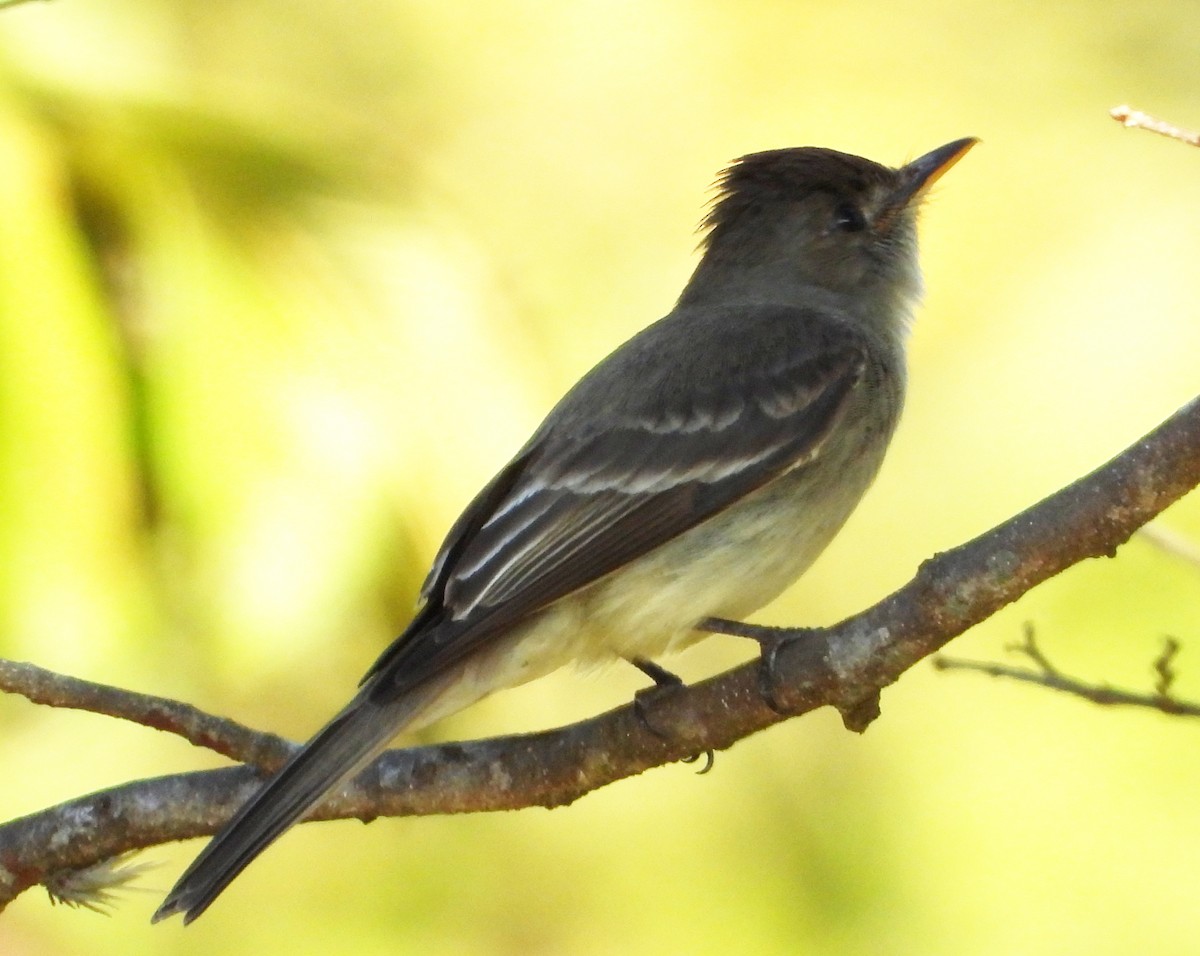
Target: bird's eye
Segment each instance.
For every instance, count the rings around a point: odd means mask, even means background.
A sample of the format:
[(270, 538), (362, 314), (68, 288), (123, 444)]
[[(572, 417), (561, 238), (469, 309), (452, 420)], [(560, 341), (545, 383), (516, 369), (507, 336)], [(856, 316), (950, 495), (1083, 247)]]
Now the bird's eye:
[(862, 210), (854, 203), (847, 201), (841, 203), (835, 208), (833, 219), (834, 228), (843, 232), (855, 232), (862, 231), (867, 225), (866, 218)]

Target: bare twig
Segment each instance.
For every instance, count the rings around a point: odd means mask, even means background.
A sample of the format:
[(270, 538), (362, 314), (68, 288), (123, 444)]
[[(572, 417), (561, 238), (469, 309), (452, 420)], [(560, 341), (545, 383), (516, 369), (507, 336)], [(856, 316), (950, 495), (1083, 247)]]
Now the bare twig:
[(1179, 127), (1140, 111), (1135, 110), (1127, 105), (1121, 105), (1110, 110), (1110, 116), (1125, 126), (1144, 129), (1157, 133), (1193, 146), (1200, 146), (1200, 133)]
[(1023, 628), (1023, 640), (1021, 644), (1015, 645), (1010, 645), (1007, 649), (1012, 652), (1021, 654), (1029, 658), (1039, 669), (1042, 673), (1048, 676), (1061, 676), (1061, 672), (1054, 666), (1042, 652), (1036, 642), (1035, 630), (1032, 624), (1027, 622)]
[(990, 662), (964, 660), (939, 655), (933, 659), (934, 666), (942, 670), (966, 670), (1047, 687), (1105, 706), (1133, 706), (1151, 709), (1175, 716), (1200, 717), (1200, 705), (1174, 697), (1170, 692), (1175, 677), (1173, 662), (1180, 649), (1178, 642), (1171, 638), (1165, 640), (1163, 650), (1154, 661), (1152, 667), (1157, 677), (1153, 694), (1143, 694), (1122, 690), (1106, 685), (1090, 684), (1067, 675), (1050, 663), (1036, 643), (1032, 626), (1026, 625), (1024, 643), (1008, 648), (1027, 657), (1037, 666), (1033, 669)]
[(1153, 522), (1139, 529), (1137, 536), (1166, 554), (1192, 565), (1200, 570), (1200, 546), (1192, 539), (1157, 522)]
[[(873, 607), (827, 630), (763, 630), (763, 635), (792, 637), (774, 652), (772, 698), (797, 716), (828, 704), (853, 717), (856, 729), (868, 724), (876, 695), (913, 665), (1043, 581), (1085, 558), (1111, 555), (1137, 529), (1200, 482), (1200, 400), (1195, 400), (1104, 466), (978, 538), (926, 561), (911, 582)], [(652, 701), (654, 733), (631, 705), (551, 732), (389, 752), (350, 787), (317, 810), (314, 819), (465, 812), (566, 804), (601, 786), (707, 750), (720, 750), (785, 718), (763, 702), (759, 664), (753, 662)], [(23, 891), (66, 870), (80, 870), (129, 850), (213, 833), (261, 782), (260, 774), (246, 766), (138, 781), (86, 796), (0, 826), (0, 908)]]
[(176, 734), (197, 746), (206, 748), (237, 761), (268, 769), (278, 767), (291, 752), (292, 745), (281, 737), (253, 730), (229, 719), (210, 715), (191, 705), (170, 699), (134, 692), (59, 674), (29, 663), (0, 659), (0, 691), (19, 694), (36, 704), (82, 710), (128, 720), (144, 726)]
[(1153, 669), (1157, 677), (1154, 689), (1160, 698), (1166, 699), (1171, 696), (1171, 688), (1175, 679), (1174, 661), (1181, 648), (1180, 643), (1172, 637), (1165, 637), (1163, 650), (1153, 663)]

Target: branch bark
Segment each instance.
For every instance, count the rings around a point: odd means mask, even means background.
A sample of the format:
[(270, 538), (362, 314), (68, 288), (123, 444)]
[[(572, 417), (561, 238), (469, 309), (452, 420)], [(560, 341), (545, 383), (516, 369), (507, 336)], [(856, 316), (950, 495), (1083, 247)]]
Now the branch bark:
[[(825, 630), (773, 629), (714, 622), (713, 627), (763, 638), (794, 637), (775, 653), (773, 699), (795, 717), (828, 704), (840, 709), (847, 726), (860, 731), (876, 716), (878, 694), (916, 663), (1046, 579), (1087, 558), (1111, 555), (1136, 530), (1200, 482), (1200, 399), (1196, 399), (1101, 468), (972, 541), (925, 561), (912, 581), (868, 610)], [(648, 702), (649, 721), (640, 719), (632, 705), (554, 731), (388, 752), (342, 795), (323, 806), (313, 819), (416, 815), (562, 806), (606, 784), (709, 750), (719, 750), (787, 718), (764, 703), (758, 664), (752, 662), (692, 686), (656, 695)], [(257, 769), (240, 766), (137, 781), (89, 795), (0, 825), (0, 908), (29, 888), (139, 848), (213, 833), (261, 781)], [(203, 745), (253, 758), (269, 771), (285, 757), (289, 747), (183, 705), (90, 685), (67, 678), (51, 692), (18, 688), (22, 673), (43, 682), (48, 672), (8, 668), (6, 688), (58, 706), (83, 706), (179, 733)]]

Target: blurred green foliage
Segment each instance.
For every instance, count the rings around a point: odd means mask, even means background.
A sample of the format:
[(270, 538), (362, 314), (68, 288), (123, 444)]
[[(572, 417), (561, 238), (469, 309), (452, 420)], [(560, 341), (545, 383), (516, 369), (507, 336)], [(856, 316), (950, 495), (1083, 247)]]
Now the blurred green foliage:
[[(722, 163), (751, 150), (816, 142), (896, 163), (960, 135), (985, 141), (939, 185), (924, 218), (927, 303), (913, 333), (910, 407), (883, 477), (828, 556), (764, 617), (798, 623), (832, 622), (899, 586), (925, 555), (963, 541), (1101, 462), (1192, 395), (1200, 343), (1190, 283), (1199, 252), (1200, 157), (1193, 150), (1112, 124), (1104, 111), (1124, 100), (1193, 126), (1200, 7), (1188, 1), (821, 3), (320, 3), (55, 0), (0, 10), (0, 654), (180, 699), (301, 738), (340, 704), (372, 657), (404, 623), (427, 564), (458, 509), (520, 443), (562, 389), (617, 343), (667, 310), (689, 272), (704, 192)], [(164, 863), (109, 921), (25, 894), (0, 922), (4, 954), (307, 953), (1184, 953), (1194, 951), (1194, 728), (1151, 714), (1104, 712), (1040, 691), (921, 669), (884, 694), (884, 716), (859, 740), (824, 713), (739, 744), (704, 778), (670, 767), (593, 795), (566, 811), (303, 827), (275, 848), (194, 928), (147, 925), (153, 902), (198, 847), (153, 852)], [(996, 657), (1030, 619), (1061, 666), (1091, 678), (1145, 687), (1161, 633), (1185, 640), (1180, 691), (1199, 697), (1197, 572), (1135, 540), (1115, 560), (1076, 568), (961, 640), (957, 652)], [(0, 811), (8, 818), (129, 778), (214, 764), (214, 758), (139, 727), (0, 700)], [(616, 671), (593, 678), (566, 673), (485, 702), (437, 729), (439, 736), (473, 736), (561, 723), (627, 700), (636, 676)], [(752, 653), (738, 642), (714, 639), (672, 665), (695, 677)], [(1163, 519), (1176, 531), (1200, 538), (1200, 513), (1190, 500)]]

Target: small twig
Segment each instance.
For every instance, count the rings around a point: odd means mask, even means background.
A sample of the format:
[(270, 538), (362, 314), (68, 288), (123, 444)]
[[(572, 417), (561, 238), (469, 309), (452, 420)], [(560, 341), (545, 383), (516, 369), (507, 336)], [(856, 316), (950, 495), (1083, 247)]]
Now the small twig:
[(1045, 656), (1036, 643), (1035, 630), (1031, 622), (1026, 622), (1023, 628), (1024, 641), (1018, 645), (1009, 645), (1006, 650), (1024, 655), (1034, 662), (1042, 673), (1050, 677), (1059, 677), (1061, 673)]
[(1200, 546), (1191, 538), (1158, 523), (1150, 523), (1137, 531), (1138, 538), (1150, 544), (1166, 554), (1200, 568)]
[(1008, 649), (1026, 656), (1036, 664), (1036, 670), (991, 662), (964, 660), (938, 655), (931, 661), (938, 670), (966, 670), (1043, 686), (1106, 706), (1133, 706), (1151, 709), (1174, 716), (1200, 717), (1200, 703), (1192, 703), (1172, 696), (1170, 691), (1176, 675), (1172, 665), (1180, 649), (1179, 642), (1167, 637), (1163, 650), (1153, 663), (1153, 670), (1158, 676), (1153, 694), (1141, 694), (1104, 685), (1092, 685), (1068, 676), (1052, 665), (1036, 645), (1032, 624), (1025, 625), (1025, 641)]
[(1181, 649), (1179, 641), (1171, 637), (1165, 637), (1163, 650), (1153, 663), (1153, 668), (1158, 677), (1155, 686), (1156, 692), (1161, 699), (1171, 699), (1170, 691), (1176, 676), (1173, 666), (1174, 660)]
[(0, 692), (20, 694), (34, 703), (55, 707), (77, 709), (128, 720), (143, 726), (175, 734), (195, 745), (209, 749), (234, 760), (268, 770), (275, 769), (290, 755), (293, 745), (281, 737), (256, 731), (234, 721), (206, 713), (191, 705), (170, 699), (129, 691), (60, 674), (23, 662), (0, 659)]
[(1134, 109), (1126, 105), (1121, 105), (1110, 110), (1110, 115), (1124, 126), (1145, 129), (1194, 146), (1200, 146), (1200, 133), (1187, 129), (1181, 128), (1143, 112)]

